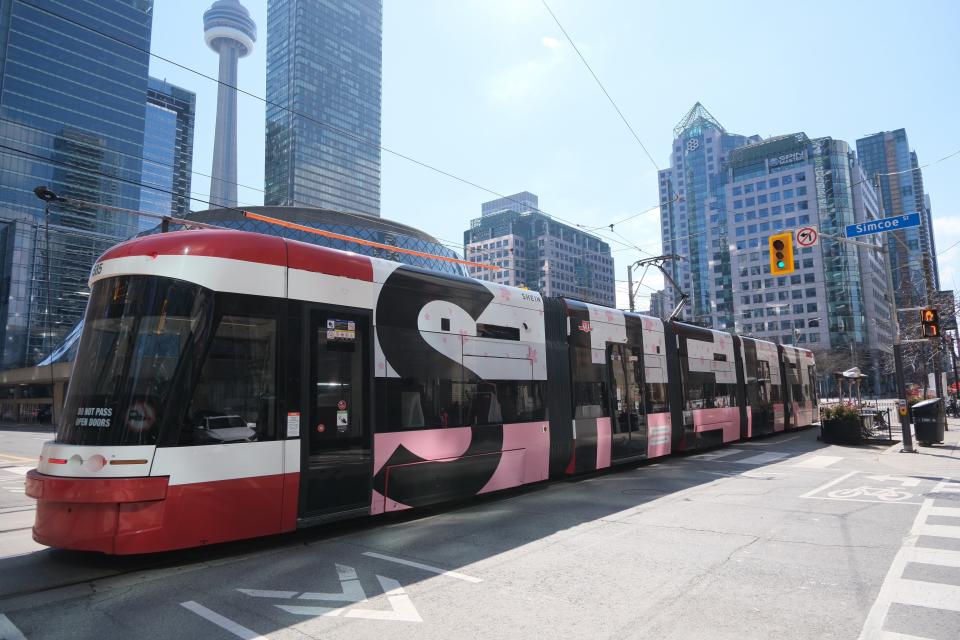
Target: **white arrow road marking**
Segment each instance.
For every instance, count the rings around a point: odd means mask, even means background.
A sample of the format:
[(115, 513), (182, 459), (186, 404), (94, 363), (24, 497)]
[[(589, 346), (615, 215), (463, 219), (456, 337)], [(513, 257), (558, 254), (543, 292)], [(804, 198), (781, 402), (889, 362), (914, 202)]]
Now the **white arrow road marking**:
[(6, 615), (0, 613), (0, 639), (5, 640), (26, 640), (26, 638), (23, 634), (10, 620)]
[(433, 573), (461, 580), (472, 583), (481, 583), (482, 579), (456, 572), (445, 570), (440, 568), (412, 561), (381, 554), (374, 552), (364, 552), (363, 555), (384, 560), (391, 562), (424, 570)]
[[(336, 617), (342, 614), (347, 617), (380, 620), (422, 622), (420, 615), (398, 581), (378, 575), (377, 576), (391, 610), (354, 609), (313, 606), (287, 605), (273, 605), (291, 614), (315, 617)], [(369, 601), (358, 579), (356, 570), (352, 567), (335, 564), (342, 589), (341, 593), (327, 593), (248, 589), (236, 589), (240, 592), (253, 597), (284, 599), (315, 600), (341, 602), (356, 604)], [(184, 603), (184, 606), (213, 621), (212, 619)]]
[(345, 617), (398, 621), (422, 622), (422, 619), (410, 599), (405, 593), (400, 583), (392, 579), (377, 575), (378, 580), (393, 611), (361, 609), (352, 609), (346, 612)]
[(193, 601), (179, 603), (184, 607), (243, 640), (270, 640), (253, 631)]
[(348, 566), (336, 564), (336, 566), (342, 589), (342, 593), (320, 593), (306, 592), (299, 596), (299, 599), (331, 601), (338, 602), (357, 603), (366, 601), (367, 597), (357, 577), (357, 574), (354, 568)]

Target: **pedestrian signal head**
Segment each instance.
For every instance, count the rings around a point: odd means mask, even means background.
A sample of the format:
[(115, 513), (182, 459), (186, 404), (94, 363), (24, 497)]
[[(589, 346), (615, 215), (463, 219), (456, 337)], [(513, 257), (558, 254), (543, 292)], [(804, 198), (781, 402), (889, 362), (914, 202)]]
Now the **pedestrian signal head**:
[(786, 232), (769, 236), (770, 270), (772, 275), (784, 275), (794, 272), (793, 232)]
[(921, 328), (921, 335), (925, 338), (936, 338), (940, 337), (939, 316), (938, 310), (933, 308), (922, 308), (920, 312)]

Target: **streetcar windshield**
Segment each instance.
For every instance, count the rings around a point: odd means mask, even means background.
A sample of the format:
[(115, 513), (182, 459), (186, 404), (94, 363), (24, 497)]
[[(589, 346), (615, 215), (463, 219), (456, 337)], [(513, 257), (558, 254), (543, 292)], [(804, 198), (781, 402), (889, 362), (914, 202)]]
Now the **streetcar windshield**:
[(86, 445), (126, 445), (155, 444), (164, 410), (173, 394), (185, 353), (204, 340), (212, 313), (212, 293), (194, 284), (153, 276), (122, 276), (101, 280), (94, 285), (87, 308), (81, 340), (57, 432), (57, 442)]

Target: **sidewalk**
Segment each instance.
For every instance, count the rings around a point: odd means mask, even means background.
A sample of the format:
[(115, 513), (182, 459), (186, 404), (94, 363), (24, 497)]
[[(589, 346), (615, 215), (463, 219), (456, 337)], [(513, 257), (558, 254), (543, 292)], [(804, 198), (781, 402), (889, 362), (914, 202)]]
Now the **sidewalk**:
[(897, 469), (902, 473), (942, 477), (960, 478), (960, 418), (947, 418), (948, 430), (944, 433), (944, 443), (932, 446), (919, 446), (914, 435), (914, 447), (918, 453), (914, 454), (901, 452), (902, 444), (898, 443), (883, 451), (878, 457), (879, 462)]
[(0, 422), (0, 431), (16, 431), (42, 433), (48, 433), (53, 434), (55, 431), (55, 426), (48, 424), (27, 424), (8, 422)]

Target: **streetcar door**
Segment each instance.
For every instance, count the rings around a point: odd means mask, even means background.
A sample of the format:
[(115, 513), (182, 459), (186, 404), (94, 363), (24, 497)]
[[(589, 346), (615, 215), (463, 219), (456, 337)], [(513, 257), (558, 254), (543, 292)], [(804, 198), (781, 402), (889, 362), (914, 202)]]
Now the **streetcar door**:
[(645, 417), (641, 409), (640, 381), (637, 377), (639, 351), (635, 354), (623, 344), (610, 344), (608, 348), (608, 365), (610, 369), (612, 411), (611, 412), (611, 460), (618, 460), (640, 456), (646, 451), (646, 438)]
[(301, 514), (305, 518), (319, 518), (365, 512), (369, 509), (372, 471), (370, 396), (370, 329), (369, 316), (316, 309), (311, 312), (308, 339), (310, 350), (309, 375), (305, 376), (307, 385), (304, 395), (307, 413), (302, 438), (303, 458)]

